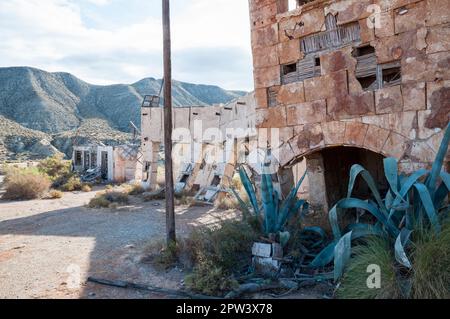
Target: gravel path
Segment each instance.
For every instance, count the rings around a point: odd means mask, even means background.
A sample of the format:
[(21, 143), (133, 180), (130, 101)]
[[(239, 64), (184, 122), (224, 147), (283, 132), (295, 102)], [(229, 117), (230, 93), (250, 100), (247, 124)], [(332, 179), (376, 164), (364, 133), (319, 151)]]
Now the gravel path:
[[(160, 201), (146, 203), (134, 198), (130, 205), (116, 210), (109, 209), (95, 210), (86, 208), (85, 204), (95, 195), (95, 191), (88, 193), (66, 193), (61, 200), (38, 200), (22, 202), (10, 202), (0, 201), (0, 298), (164, 298), (169, 297), (133, 291), (104, 287), (85, 282), (88, 275), (102, 278), (128, 280), (169, 288), (180, 288), (184, 274), (175, 268), (168, 273), (157, 271), (150, 266), (140, 263), (141, 249), (149, 242), (163, 239), (165, 235), (165, 220), (164, 203)], [(185, 236), (192, 226), (213, 223), (226, 216), (223, 212), (215, 211), (208, 207), (178, 207), (177, 212), (177, 231), (179, 236)]]

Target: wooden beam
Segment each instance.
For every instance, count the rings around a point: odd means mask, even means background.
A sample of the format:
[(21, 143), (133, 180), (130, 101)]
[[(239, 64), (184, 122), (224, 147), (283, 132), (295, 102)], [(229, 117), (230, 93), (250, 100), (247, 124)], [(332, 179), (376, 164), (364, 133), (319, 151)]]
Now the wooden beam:
[(171, 54), (170, 14), (170, 7), (169, 0), (162, 0), (163, 30), (163, 44), (164, 66), (164, 138), (165, 160), (165, 179), (166, 215), (166, 226), (167, 246), (176, 241), (175, 220), (173, 169), (172, 156), (172, 77)]

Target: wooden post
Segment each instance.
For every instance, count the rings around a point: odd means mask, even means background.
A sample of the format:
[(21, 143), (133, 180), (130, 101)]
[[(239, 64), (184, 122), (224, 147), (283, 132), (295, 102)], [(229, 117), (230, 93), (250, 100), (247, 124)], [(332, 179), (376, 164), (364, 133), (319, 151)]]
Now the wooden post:
[(166, 208), (166, 227), (167, 245), (176, 242), (174, 202), (174, 187), (173, 174), (172, 151), (172, 90), (171, 49), (170, 20), (170, 7), (169, 0), (162, 0), (163, 30), (164, 79), (164, 137), (165, 159), (165, 186)]

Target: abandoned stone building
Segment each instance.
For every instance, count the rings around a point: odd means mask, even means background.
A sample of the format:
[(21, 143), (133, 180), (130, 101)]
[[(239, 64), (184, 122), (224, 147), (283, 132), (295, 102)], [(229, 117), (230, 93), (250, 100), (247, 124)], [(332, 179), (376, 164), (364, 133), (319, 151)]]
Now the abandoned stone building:
[(88, 181), (92, 181), (99, 179), (108, 182), (113, 182), (118, 183), (141, 180), (142, 176), (142, 162), (140, 158), (141, 154), (138, 146), (134, 145), (106, 146), (104, 145), (80, 145), (74, 146), (72, 160), (73, 170), (77, 172)]
[[(308, 168), (309, 185), (302, 191), (309, 197), (312, 204), (323, 209), (345, 196), (349, 170), (352, 164), (359, 163), (369, 169), (382, 189), (387, 186), (383, 176), (382, 158), (391, 156), (400, 160), (400, 170), (406, 172), (419, 167), (430, 167), (443, 136), (443, 129), (449, 121), (450, 99), (450, 0), (326, 0), (304, 1), (272, 0), (249, 0), (251, 23), (251, 38), (253, 54), (257, 128), (280, 128), (281, 135), (279, 150), (280, 177), (287, 181), (298, 175), (299, 167)], [(356, 191), (363, 197), (366, 191), (361, 185)]]
[[(255, 127), (255, 102), (253, 94), (249, 94), (230, 103), (225, 105), (206, 107), (179, 107), (173, 109), (173, 150), (175, 191), (179, 193), (184, 192), (195, 193), (197, 200), (212, 203), (230, 182), (237, 163), (243, 162), (250, 151), (250, 139), (255, 139), (257, 135)], [(158, 167), (161, 163), (161, 148), (164, 140), (163, 129), (164, 125), (163, 112), (157, 97), (148, 96), (143, 102), (141, 116), (141, 146), (143, 157), (143, 181), (148, 183), (152, 187), (157, 184)], [(153, 97), (157, 102), (152, 102)]]
[[(383, 157), (399, 158), (399, 169), (404, 172), (423, 167), (429, 168), (434, 159), (443, 135), (443, 129), (449, 121), (450, 99), (450, 0), (249, 0), (255, 91), (247, 96), (224, 106), (175, 108), (173, 117), (174, 129), (185, 129), (184, 133), (176, 130), (173, 141), (176, 150), (174, 175), (177, 191), (194, 191), (205, 201), (213, 201), (220, 189), (227, 186), (238, 163), (247, 163), (257, 175), (261, 163), (267, 160), (264, 154), (271, 154), (271, 167), (276, 167), (275, 186), (280, 188), (280, 194), (286, 193), (307, 168), (307, 180), (298, 195), (307, 198), (317, 211), (326, 210), (339, 199), (346, 196), (349, 171), (353, 164), (361, 164), (369, 170), (382, 190), (388, 188), (383, 171)], [(151, 185), (156, 185), (157, 171), (163, 137), (163, 111), (157, 97), (147, 97), (142, 106), (142, 125), (143, 179)], [(368, 196), (368, 191), (362, 183), (354, 188), (359, 197)], [(208, 135), (208, 129), (218, 129), (220, 137)], [(236, 128), (239, 133), (227, 134), (229, 128)], [(221, 157), (210, 160), (211, 154), (221, 153)]]

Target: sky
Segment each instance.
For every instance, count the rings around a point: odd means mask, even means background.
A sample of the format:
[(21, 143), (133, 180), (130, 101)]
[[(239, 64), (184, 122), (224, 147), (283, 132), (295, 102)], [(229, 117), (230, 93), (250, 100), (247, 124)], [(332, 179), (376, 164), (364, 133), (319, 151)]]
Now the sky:
[[(145, 77), (162, 78), (162, 37), (161, 0), (0, 0), (0, 67), (21, 66), (30, 66), (53, 72), (69, 72), (90, 83), (97, 84), (133, 83)], [(247, 0), (171, 0), (173, 78), (180, 81), (195, 83), (218, 85), (226, 89), (243, 90), (253, 90), (251, 49), (250, 44), (250, 26)]]

